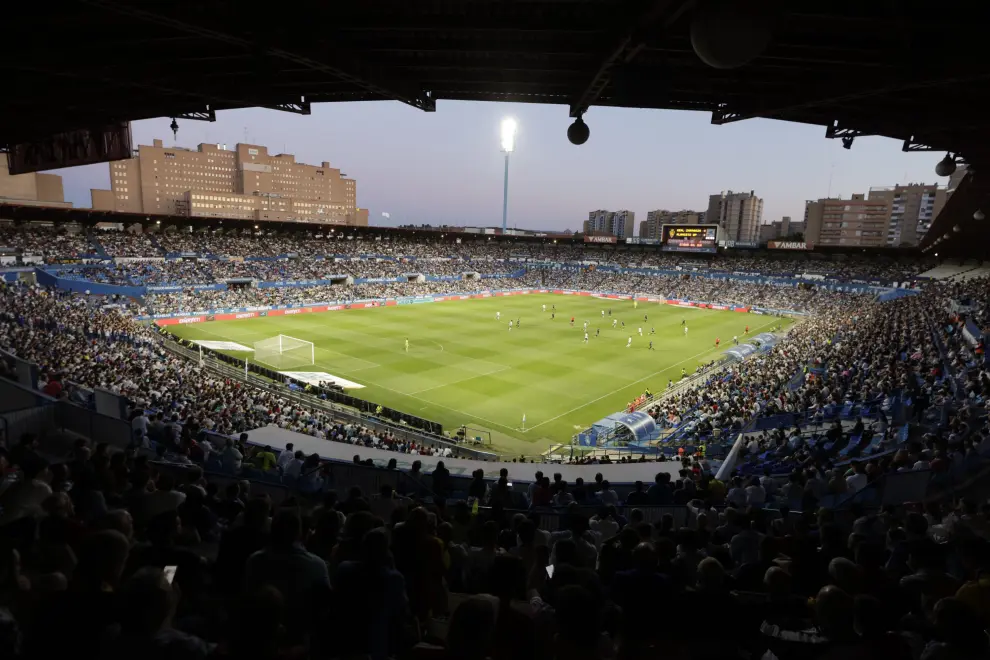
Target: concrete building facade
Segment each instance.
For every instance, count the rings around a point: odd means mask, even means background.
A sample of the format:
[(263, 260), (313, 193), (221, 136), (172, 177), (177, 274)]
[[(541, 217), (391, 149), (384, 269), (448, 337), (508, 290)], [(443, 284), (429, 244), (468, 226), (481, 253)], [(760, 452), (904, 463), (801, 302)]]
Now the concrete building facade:
[(662, 225), (667, 224), (681, 224), (696, 225), (705, 223), (706, 212), (688, 210), (672, 211), (660, 209), (647, 212), (647, 219), (640, 222), (639, 238), (661, 239)]
[(0, 155), (0, 203), (71, 208), (73, 204), (65, 202), (62, 177), (54, 174), (40, 173), (29, 173), (17, 175), (10, 175), (6, 157)]
[(935, 218), (944, 206), (947, 196), (947, 189), (936, 184), (911, 183), (892, 187), (871, 188), (869, 196), (889, 200), (890, 208), (886, 239), (886, 244), (893, 247), (917, 245), (927, 232)]
[[(798, 235), (804, 235), (806, 226), (806, 217), (804, 221), (793, 221), (790, 216), (783, 216), (781, 220), (761, 225), (759, 242), (762, 244), (768, 241)], [(807, 217), (807, 208), (805, 214)]]
[(881, 247), (886, 245), (886, 230), (889, 213), (889, 201), (885, 198), (872, 196), (868, 198), (865, 194), (853, 194), (850, 199), (830, 198), (806, 202), (806, 219), (805, 241), (817, 246)]
[(806, 240), (817, 245), (838, 245), (860, 247), (895, 247), (916, 245), (928, 230), (945, 203), (947, 190), (934, 184), (913, 184), (882, 187), (872, 187), (867, 194), (853, 194), (850, 199), (831, 198), (807, 201), (805, 210)]
[(755, 195), (754, 190), (747, 193), (737, 193), (729, 191), (710, 196), (706, 219), (707, 224), (719, 224), (719, 240), (749, 243), (759, 243), (763, 209), (763, 200)]
[(269, 155), (266, 146), (239, 144), (232, 150), (218, 144), (200, 144), (196, 150), (164, 146), (161, 140), (154, 140), (152, 145), (140, 145), (136, 157), (110, 163), (111, 190), (93, 190), (91, 194), (94, 209), (122, 212), (244, 219), (260, 221), (290, 221), (306, 223), (353, 225), (367, 225), (367, 212), (356, 207), (356, 182), (325, 162), (318, 166), (300, 163), (290, 154)]
[(584, 223), (584, 234), (589, 235), (610, 235), (621, 239), (634, 236), (635, 212), (627, 210), (614, 211), (600, 210), (589, 212), (589, 217)]

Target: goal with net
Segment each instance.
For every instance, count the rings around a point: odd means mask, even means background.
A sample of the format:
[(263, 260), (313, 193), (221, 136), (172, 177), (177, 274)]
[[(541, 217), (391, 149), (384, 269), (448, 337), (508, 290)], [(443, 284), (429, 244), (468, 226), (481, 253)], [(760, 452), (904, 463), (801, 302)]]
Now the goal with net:
[(315, 361), (315, 348), (314, 343), (285, 335), (280, 335), (273, 337), (254, 342), (254, 360), (281, 370), (292, 369), (303, 366), (313, 365)]

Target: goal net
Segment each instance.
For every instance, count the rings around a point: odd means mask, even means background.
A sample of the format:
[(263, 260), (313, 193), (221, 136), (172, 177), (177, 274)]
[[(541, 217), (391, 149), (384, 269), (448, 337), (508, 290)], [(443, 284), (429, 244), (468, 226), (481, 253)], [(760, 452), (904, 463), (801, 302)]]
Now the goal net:
[(313, 365), (315, 361), (315, 348), (314, 343), (284, 335), (280, 335), (261, 340), (254, 343), (254, 353), (255, 361), (265, 364), (280, 370), (292, 369), (303, 366)]

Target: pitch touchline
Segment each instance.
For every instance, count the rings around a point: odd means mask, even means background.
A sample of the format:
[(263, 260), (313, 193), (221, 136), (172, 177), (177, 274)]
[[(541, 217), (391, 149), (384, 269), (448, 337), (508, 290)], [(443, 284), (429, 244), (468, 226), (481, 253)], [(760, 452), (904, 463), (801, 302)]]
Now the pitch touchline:
[[(664, 368), (645, 377), (622, 386), (604, 395), (566, 412), (532, 426), (525, 429), (517, 428), (516, 431), (526, 433), (539, 427), (583, 408), (602, 399), (615, 394), (621, 390), (646, 380), (677, 366), (690, 361), (715, 350), (710, 348), (696, 355)], [(773, 323), (772, 322), (763, 325), (755, 330), (759, 330)]]
[(492, 375), (511, 369), (511, 367), (506, 367), (490, 372), (471, 376), (439, 385), (427, 388), (409, 393), (410, 396), (457, 384), (465, 382), (474, 379)]

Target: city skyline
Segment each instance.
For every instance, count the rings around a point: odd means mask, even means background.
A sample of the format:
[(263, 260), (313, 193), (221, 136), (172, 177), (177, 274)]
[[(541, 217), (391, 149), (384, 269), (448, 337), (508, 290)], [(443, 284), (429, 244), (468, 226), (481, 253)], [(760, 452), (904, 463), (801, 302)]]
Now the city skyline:
[[(215, 123), (180, 120), (178, 138), (173, 142), (168, 117), (133, 123), (135, 145), (163, 137), (167, 146), (194, 148), (198, 143), (247, 143), (267, 145), (272, 153), (294, 153), (301, 162), (329, 162), (361, 183), (356, 205), (368, 209), (371, 223), (389, 225), (432, 224), (501, 226), (503, 156), (499, 149), (500, 119), (511, 116), (519, 123), (511, 174), (508, 227), (580, 231), (590, 209), (628, 209), (643, 218), (653, 209), (704, 209), (709, 196), (723, 190), (754, 190), (764, 201), (763, 224), (779, 220), (782, 216), (803, 217), (805, 200), (848, 195), (877, 186), (917, 181), (945, 185), (948, 179), (935, 176), (934, 166), (944, 153), (901, 153), (899, 141), (879, 137), (858, 138), (852, 150), (843, 150), (840, 141), (826, 139), (822, 127), (759, 119), (713, 127), (706, 113), (594, 107), (586, 116), (592, 136), (584, 146), (572, 146), (564, 135), (568, 122), (563, 106), (451, 102), (439, 103), (436, 113), (422, 113), (397, 103), (363, 103), (315, 105), (310, 117), (259, 109), (219, 112)], [(79, 207), (89, 207), (89, 189), (111, 187), (106, 164), (52, 171), (65, 177), (65, 197)]]

